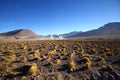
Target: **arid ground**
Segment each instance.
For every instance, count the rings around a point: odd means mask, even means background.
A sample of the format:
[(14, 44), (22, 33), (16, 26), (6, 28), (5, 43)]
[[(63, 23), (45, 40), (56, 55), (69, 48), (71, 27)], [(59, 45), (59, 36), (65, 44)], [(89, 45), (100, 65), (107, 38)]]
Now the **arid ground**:
[(5, 41), (0, 41), (0, 80), (120, 80), (120, 41), (118, 40), (42, 40), (44, 41), (37, 40), (21, 41), (3, 40)]

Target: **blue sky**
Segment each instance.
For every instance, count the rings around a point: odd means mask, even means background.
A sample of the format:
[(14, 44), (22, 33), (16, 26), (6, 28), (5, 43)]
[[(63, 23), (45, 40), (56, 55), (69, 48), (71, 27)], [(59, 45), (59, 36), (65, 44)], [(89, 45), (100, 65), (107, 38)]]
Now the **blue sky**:
[(120, 0), (0, 0), (0, 32), (4, 32), (16, 29), (22, 29), (22, 28), (26, 29), (30, 29), (37, 33), (42, 35), (55, 34), (67, 33), (73, 31), (86, 31), (98, 28), (102, 26), (107, 23), (112, 22), (120, 22)]

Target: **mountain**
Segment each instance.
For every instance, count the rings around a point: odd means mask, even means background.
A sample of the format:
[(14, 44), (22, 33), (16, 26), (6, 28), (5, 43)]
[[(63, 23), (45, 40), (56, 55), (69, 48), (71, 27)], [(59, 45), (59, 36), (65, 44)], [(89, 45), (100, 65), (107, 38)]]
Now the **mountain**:
[(61, 36), (64, 38), (72, 36), (78, 33), (80, 33), (80, 30), (79, 32), (75, 31), (71, 32), (62, 34), (55, 35), (57, 34), (51, 35), (44, 36), (47, 38), (50, 38), (51, 36), (55, 38), (59, 38)]
[(83, 33), (81, 31), (77, 32), (78, 31), (73, 31), (73, 32), (62, 34), (60, 34), (60, 36), (67, 37), (73, 36), (79, 33)]
[(39, 36), (35, 33), (28, 29), (17, 29), (19, 30), (15, 30), (3, 33), (0, 33), (0, 36), (4, 36), (7, 37), (5, 36), (10, 37), (18, 38), (22, 38), (26, 39), (26, 38), (30, 39), (35, 38), (39, 38)]
[(58, 38), (60, 36), (55, 34), (54, 35), (48, 35), (44, 37), (50, 38), (52, 36), (55, 38)]
[(115, 38), (117, 37), (120, 38), (120, 22), (113, 22), (111, 23), (105, 24), (105, 25), (97, 29), (92, 30), (84, 32), (79, 31), (75, 31), (68, 33), (56, 35), (50, 35), (46, 36), (42, 35), (38, 35), (32, 31), (28, 29), (20, 29), (7, 32), (1, 33), (0, 34), (0, 39), (51, 39), (52, 37), (57, 39), (58, 38), (62, 38), (60, 37), (65, 38), (69, 38), (67, 39), (72, 38), (94, 38), (92, 37), (97, 38), (101, 38), (99, 37), (104, 38), (112, 38), (110, 37)]
[(110, 36), (119, 35), (120, 37), (120, 22), (114, 22), (106, 24), (105, 25), (97, 29), (92, 30), (85, 32), (80, 32), (76, 34), (71, 36), (67, 36), (66, 38), (71, 38), (84, 37), (98, 36)]

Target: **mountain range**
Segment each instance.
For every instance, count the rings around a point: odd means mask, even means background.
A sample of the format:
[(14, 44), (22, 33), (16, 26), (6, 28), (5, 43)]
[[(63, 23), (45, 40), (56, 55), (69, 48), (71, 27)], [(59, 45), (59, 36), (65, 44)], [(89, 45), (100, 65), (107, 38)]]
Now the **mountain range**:
[(98, 36), (109, 36), (120, 35), (120, 22), (112, 22), (114, 23), (110, 23), (106, 24), (103, 26), (97, 29), (92, 30), (84, 32), (79, 32), (73, 35), (68, 37), (69, 38), (81, 37), (85, 37)]
[[(119, 39), (120, 37), (120, 22), (110, 22), (112, 23), (108, 23), (104, 25), (101, 27), (100, 27), (97, 29), (92, 30), (84, 32), (79, 31), (75, 31), (68, 33), (56, 35), (52, 35), (52, 37), (57, 38), (60, 36), (62, 36), (64, 38), (85, 38), (83, 37), (87, 38), (90, 37), (88, 38), (93, 37), (99, 37), (97, 38), (102, 37), (102, 38), (105, 37), (114, 37), (112, 36), (116, 37), (116, 35)], [(40, 39), (44, 38), (44, 39), (46, 38), (47, 39), (51, 37), (51, 35), (43, 36), (45, 35), (38, 35), (34, 32), (32, 30), (26, 29), (20, 29), (11, 31), (8, 32), (0, 33), (0, 39)]]

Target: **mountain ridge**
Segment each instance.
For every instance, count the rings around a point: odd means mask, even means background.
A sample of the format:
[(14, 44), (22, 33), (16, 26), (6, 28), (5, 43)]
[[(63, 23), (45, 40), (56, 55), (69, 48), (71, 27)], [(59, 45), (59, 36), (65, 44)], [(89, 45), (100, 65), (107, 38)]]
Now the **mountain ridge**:
[(108, 23), (101, 27), (100, 27), (97, 29), (92, 30), (80, 33), (78, 33), (69, 37), (66, 38), (69, 38), (82, 37), (97, 36), (110, 35), (120, 35), (120, 22), (111, 22), (113, 23)]
[[(61, 36), (65, 38), (75, 38), (84, 37), (99, 36), (97, 37), (102, 36), (110, 35), (108, 36), (116, 35), (120, 35), (120, 22), (110, 22), (112, 23), (108, 23), (104, 25), (103, 26), (98, 28), (98, 29), (91, 30), (84, 32), (79, 31), (75, 31), (68, 33), (56, 35), (51, 35), (55, 38), (59, 38), (57, 37)], [(22, 36), (22, 38), (27, 39), (36, 39), (45, 38), (49, 38), (52, 36), (50, 35), (45, 36), (43, 35), (38, 35), (34, 32), (32, 30), (26, 29), (19, 29), (15, 30), (2, 33), (0, 33), (0, 36), (4, 36), (7, 37), (5, 36), (9, 37), (8, 36), (16, 38), (17, 37), (19, 37), (19, 40)]]

